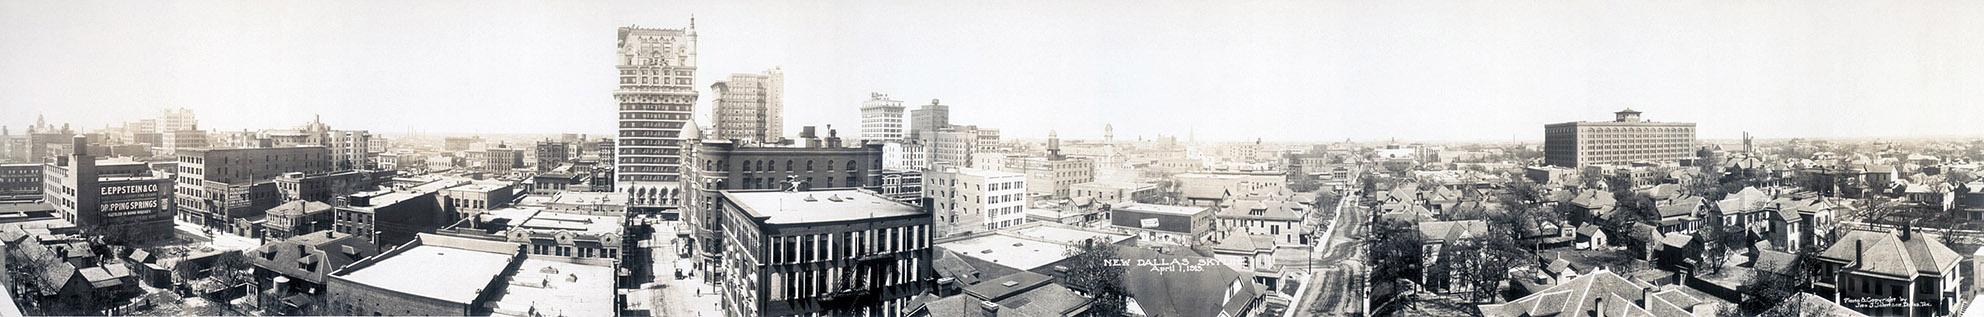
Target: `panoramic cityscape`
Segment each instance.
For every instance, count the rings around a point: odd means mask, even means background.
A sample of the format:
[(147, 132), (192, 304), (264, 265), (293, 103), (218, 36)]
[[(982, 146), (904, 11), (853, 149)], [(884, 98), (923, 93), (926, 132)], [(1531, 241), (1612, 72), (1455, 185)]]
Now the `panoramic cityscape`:
[(1984, 108), (1968, 103), (1984, 93), (1984, 3), (1926, 1), (1861, 15), (1875, 6), (1828, 3), (1177, 3), (1069, 2), (936, 4), (743, 2), (519, 3), (34, 2), (0, 2), (0, 135), (0, 316), (1220, 316), (1984, 316), (1974, 302), (1984, 284)]

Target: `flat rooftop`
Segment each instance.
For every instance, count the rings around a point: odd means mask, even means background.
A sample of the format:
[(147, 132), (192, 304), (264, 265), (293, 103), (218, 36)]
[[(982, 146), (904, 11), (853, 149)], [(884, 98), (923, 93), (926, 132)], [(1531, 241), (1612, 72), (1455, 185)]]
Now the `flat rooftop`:
[(561, 213), (545, 211), (536, 213), (535, 215), (514, 226), (534, 230), (561, 230), (591, 233), (619, 233), (623, 227), (621, 226), (622, 218), (617, 216), (601, 216)]
[(369, 209), (393, 205), (423, 195), (424, 193), (391, 192), (372, 197), (369, 202), (371, 206), (363, 207), (353, 207), (356, 208)]
[(1151, 204), (1143, 204), (1139, 203), (1117, 208), (1117, 210), (1153, 213), (1157, 213), (1179, 215), (1194, 215), (1209, 210), (1209, 207), (1200, 207), (1178, 206)]
[(722, 191), (724, 197), (742, 208), (752, 216), (769, 217), (764, 221), (769, 224), (788, 224), (853, 220), (872, 218), (924, 214), (919, 208), (891, 200), (887, 198), (855, 190), (820, 190), (797, 192), (771, 191)]
[(612, 193), (582, 192), (565, 192), (554, 196), (549, 203), (564, 204), (587, 205), (593, 204), (614, 205), (627, 205), (627, 194), (618, 192)]
[(615, 269), (611, 267), (580, 264), (557, 260), (532, 257), (523, 260), (514, 276), (504, 290), (504, 295), (493, 303), (495, 312), (491, 315), (504, 316), (529, 316), (533, 311), (542, 316), (613, 316), (619, 313), (615, 308)]
[(480, 192), (491, 192), (505, 187), (504, 185), (483, 183), (472, 183), (465, 185), (446, 189), (449, 190), (461, 191)]
[(458, 303), (468, 304), (479, 295), (479, 291), (504, 270), (510, 261), (511, 255), (428, 245), (420, 245), (338, 277), (348, 281), (394, 291)]
[(937, 244), (938, 247), (954, 252), (960, 256), (971, 257), (982, 261), (994, 263), (1025, 271), (1033, 269), (1068, 258), (1067, 251), (1072, 248), (1066, 245), (1029, 240), (1001, 233), (958, 240)]
[(1127, 239), (1132, 236), (1089, 231), (1051, 226), (1040, 226), (1016, 230), (1010, 233), (1017, 235), (1041, 240), (1058, 242), (1073, 245), (1089, 239), (1096, 239), (1108, 243), (1113, 243)]

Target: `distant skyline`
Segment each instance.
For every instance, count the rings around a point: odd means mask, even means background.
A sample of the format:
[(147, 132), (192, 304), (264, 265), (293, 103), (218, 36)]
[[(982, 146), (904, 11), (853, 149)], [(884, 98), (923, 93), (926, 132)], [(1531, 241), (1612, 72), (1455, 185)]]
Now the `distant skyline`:
[(700, 39), (698, 120), (709, 125), (710, 84), (730, 75), (782, 67), (786, 76), (786, 130), (831, 124), (846, 137), (859, 135), (859, 105), (873, 92), (887, 93), (911, 109), (937, 98), (953, 106), (952, 122), (998, 128), (1008, 138), (1044, 138), (1051, 128), (1064, 138), (1097, 139), (1111, 123), (1119, 140), (1196, 132), (1198, 140), (1357, 141), (1536, 141), (1547, 123), (1609, 120), (1612, 112), (1631, 106), (1653, 121), (1696, 122), (1702, 139), (1736, 139), (1746, 130), (1760, 138), (1984, 136), (1984, 44), (1984, 2), (1635, 2), (1259, 1), (1225, 2), (1024, 1), (1002, 2), (795, 2), (747, 1), (513, 2), (3, 1), (0, 8), (0, 121), (17, 134), (43, 113), (51, 121), (88, 129), (144, 118), (170, 107), (194, 108), (204, 130), (291, 128), (319, 116), (334, 128), (390, 133), (562, 133), (613, 134), (615, 121), (613, 52), (615, 27), (682, 28), (694, 17)]

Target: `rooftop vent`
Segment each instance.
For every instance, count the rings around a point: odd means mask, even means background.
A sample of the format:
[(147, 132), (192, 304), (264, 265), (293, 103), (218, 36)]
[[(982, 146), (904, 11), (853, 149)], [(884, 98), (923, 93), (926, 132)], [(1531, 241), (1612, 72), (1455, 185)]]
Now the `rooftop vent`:
[(814, 202), (818, 201), (816, 198), (809, 194), (807, 196), (803, 198), (803, 201), (810, 202)]
[(1002, 283), (1000, 284), (1003, 286), (1008, 287), (1012, 287), (1019, 284), (1017, 281), (1013, 281), (1009, 280)]

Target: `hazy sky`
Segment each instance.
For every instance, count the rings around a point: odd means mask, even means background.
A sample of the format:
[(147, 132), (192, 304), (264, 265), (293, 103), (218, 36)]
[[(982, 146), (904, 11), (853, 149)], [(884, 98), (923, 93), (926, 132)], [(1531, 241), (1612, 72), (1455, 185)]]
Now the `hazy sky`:
[(708, 85), (730, 73), (762, 71), (778, 65), (786, 72), (787, 132), (803, 125), (834, 125), (848, 136), (858, 134), (858, 106), (872, 92), (885, 92), (913, 107), (936, 97), (953, 106), (953, 122), (1002, 128), (1006, 137), (1044, 137), (1051, 128), (1070, 138), (1100, 138), (1103, 124), (1113, 122), (1119, 139), (1195, 131), (1200, 139), (1336, 140), (1344, 139), (1481, 140), (1540, 139), (1544, 123), (1610, 119), (1609, 112), (1631, 106), (1652, 120), (1698, 122), (1701, 138), (1733, 138), (1747, 130), (1764, 137), (1984, 135), (1984, 1), (1718, 1), (1694, 2), (1596, 1), (1293, 1), (1289, 2), (903, 1), (362, 2), (166, 1), (101, 2), (0, 0), (0, 122), (18, 131), (39, 115), (89, 128), (138, 119), (166, 107), (194, 108), (204, 128), (249, 129), (292, 127), (319, 113), (334, 128), (381, 132), (612, 133), (615, 27), (685, 27), (694, 13), (700, 38), (699, 113), (709, 111)]

